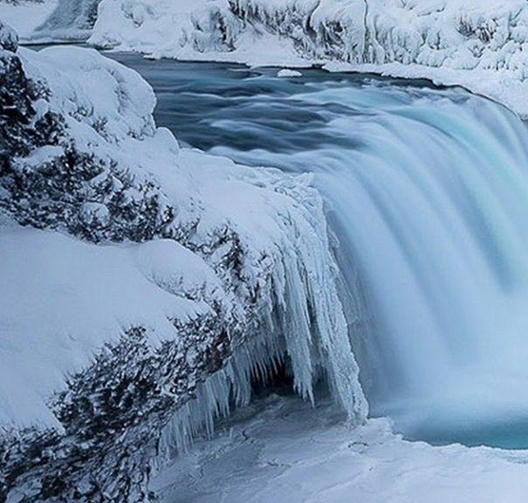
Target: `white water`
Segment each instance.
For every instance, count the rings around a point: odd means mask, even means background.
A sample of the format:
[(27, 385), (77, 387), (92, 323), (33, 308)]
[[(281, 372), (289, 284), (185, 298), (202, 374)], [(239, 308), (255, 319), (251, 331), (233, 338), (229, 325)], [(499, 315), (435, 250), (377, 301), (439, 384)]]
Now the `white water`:
[(353, 345), (360, 363), (362, 380), (374, 415), (390, 415), (406, 436), (434, 441), (458, 441), (517, 447), (528, 445), (528, 153), (528, 135), (522, 122), (501, 106), (456, 89), (436, 90), (356, 77), (338, 77), (314, 71), (299, 79), (275, 79), (272, 71), (251, 72), (227, 67), (138, 62), (132, 58), (125, 62), (134, 64), (157, 89), (160, 102), (157, 122), (170, 127), (187, 142), (251, 165), (273, 165), (292, 172), (314, 172), (315, 182), (326, 198), (331, 226), (337, 238), (336, 251), (350, 296), (348, 310)]

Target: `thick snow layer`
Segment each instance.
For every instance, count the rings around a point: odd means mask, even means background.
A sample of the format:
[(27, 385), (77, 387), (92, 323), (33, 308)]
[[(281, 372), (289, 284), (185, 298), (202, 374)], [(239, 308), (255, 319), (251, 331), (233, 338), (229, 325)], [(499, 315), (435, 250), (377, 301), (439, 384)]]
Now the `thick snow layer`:
[(254, 64), (265, 65), (275, 64), (278, 56), (292, 65), (303, 65), (307, 62), (296, 52), (292, 42), (284, 38), (280, 38), (261, 30), (245, 30), (240, 20), (229, 11), (229, 4), (227, 0), (216, 0), (204, 1), (182, 0), (177, 2), (140, 0), (132, 2), (113, 1), (100, 3), (97, 22), (90, 40), (92, 44), (105, 47), (116, 47), (120, 50), (143, 52), (157, 58), (168, 57), (182, 59), (225, 60), (250, 61)]
[(162, 502), (193, 501), (204, 503), (348, 503), (352, 502), (373, 503), (444, 503), (452, 501), (459, 503), (523, 503), (528, 493), (528, 451), (504, 451), (481, 447), (471, 449), (458, 445), (436, 447), (420, 442), (408, 442), (393, 433), (389, 422), (384, 419), (369, 420), (365, 425), (352, 430), (336, 422), (331, 409), (320, 407), (314, 410), (296, 398), (271, 395), (237, 414), (235, 420), (225, 423), (214, 440), (198, 442), (192, 450), (164, 469), (153, 481), (152, 487), (160, 492)]
[(49, 17), (57, 6), (59, 0), (45, 0), (42, 2), (37, 2), (29, 0), (21, 0), (17, 3), (8, 3), (4, 0), (0, 0), (0, 20), (9, 25), (17, 31), (21, 40), (26, 41), (33, 39), (36, 31)]
[(125, 329), (144, 325), (155, 342), (174, 339), (178, 336), (169, 318), (191, 319), (212, 309), (205, 302), (193, 301), (186, 297), (186, 291), (210, 291), (216, 288), (221, 292), (222, 288), (214, 273), (200, 258), (174, 241), (167, 240), (118, 246), (95, 246), (55, 232), (13, 227), (0, 230), (0, 275), (4, 284), (0, 313), (2, 332), (0, 357), (0, 424), (5, 425), (13, 421), (24, 426), (49, 424), (60, 427), (46, 406), (46, 401), (54, 392), (65, 388), (65, 375), (82, 370), (91, 363), (91, 358), (105, 343), (116, 342)]
[[(24, 230), (9, 224), (0, 229), (0, 274), (4, 280), (0, 313), (3, 331), (0, 349), (0, 425), (59, 427), (46, 405), (54, 392), (65, 388), (67, 376), (85, 368), (105, 343), (116, 341), (128, 327), (143, 326), (155, 341), (178, 337), (174, 321), (180, 326), (216, 306), (224, 315), (242, 320), (244, 339), (258, 338), (263, 330), (277, 339), (274, 345), (291, 356), (296, 391), (312, 400), (315, 381), (323, 373), (334, 383), (335, 397), (352, 421), (363, 421), (367, 411), (336, 286), (336, 267), (330, 251), (321, 197), (310, 185), (310, 177), (291, 177), (274, 170), (243, 168), (224, 158), (210, 156), (195, 150), (181, 149), (169, 130), (156, 128), (152, 116), (156, 100), (151, 88), (136, 72), (101, 56), (97, 51), (73, 47), (53, 47), (38, 52), (19, 50), (26, 73), (50, 89), (50, 94), (34, 104), (39, 116), (50, 110), (64, 117), (66, 129), (78, 149), (109, 161), (133, 180), (135, 185), (152, 184), (176, 211), (172, 231), (185, 245), (165, 240), (137, 244), (93, 245), (50, 231)], [(35, 149), (21, 162), (30, 171), (58, 154), (60, 146), (46, 146)], [(104, 225), (109, 217), (106, 205), (86, 200), (80, 216), (96, 225)], [(197, 422), (208, 422), (215, 414), (215, 401), (226, 397), (214, 397)], [(237, 384), (249, 387), (253, 367)], [(271, 353), (267, 363), (279, 356)]]
[(143, 52), (158, 57), (172, 57), (184, 59), (229, 59), (253, 64), (302, 65), (308, 62), (341, 62), (347, 66), (330, 65), (331, 69), (370, 71), (405, 77), (424, 77), (443, 84), (458, 84), (502, 102), (524, 117), (528, 116), (528, 106), (524, 98), (527, 92), (528, 6), (521, 0), (477, 0), (461, 3), (457, 0), (347, 0), (343, 1), (329, 0), (221, 0), (190, 2), (172, 2), (165, 0), (102, 0), (100, 14), (90, 41), (96, 45)]

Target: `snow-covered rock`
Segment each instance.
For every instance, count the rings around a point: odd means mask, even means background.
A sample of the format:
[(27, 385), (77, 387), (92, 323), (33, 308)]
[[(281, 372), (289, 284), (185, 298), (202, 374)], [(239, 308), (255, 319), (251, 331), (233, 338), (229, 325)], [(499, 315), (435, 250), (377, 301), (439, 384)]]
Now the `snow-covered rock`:
[(281, 78), (300, 77), (303, 75), (300, 71), (288, 69), (282, 69), (277, 72), (277, 77)]
[(32, 40), (40, 26), (48, 19), (58, 5), (58, 0), (0, 0), (0, 19), (15, 29), (22, 40), (27, 41)]
[(253, 378), (263, 377), (282, 361), (288, 360), (297, 392), (314, 401), (314, 385), (322, 376), (332, 385), (330, 391), (352, 423), (362, 422), (367, 412), (337, 290), (336, 267), (330, 251), (321, 196), (310, 186), (310, 177), (289, 177), (276, 170), (243, 168), (226, 159), (179, 147), (171, 133), (154, 125), (155, 94), (137, 73), (105, 58), (93, 50), (72, 47), (50, 48), (37, 52), (18, 48), (14, 32), (0, 25), (0, 55), (0, 277), (4, 278), (0, 306), (0, 499), (11, 501), (147, 501), (149, 475), (162, 435), (164, 445), (182, 445), (201, 425), (209, 428), (215, 416), (228, 413), (230, 407), (248, 402)]
[(188, 2), (172, 2), (165, 0), (103, 0), (91, 40), (96, 45), (143, 52), (159, 57), (206, 59), (230, 59), (254, 64), (271, 63), (286, 66), (311, 62), (327, 62), (332, 70), (352, 69), (408, 77), (424, 77), (443, 84), (458, 84), (502, 102), (524, 117), (528, 117), (528, 106), (524, 97), (528, 91), (528, 30), (528, 7), (523, 0), (473, 0), (461, 3), (457, 0), (223, 0)]

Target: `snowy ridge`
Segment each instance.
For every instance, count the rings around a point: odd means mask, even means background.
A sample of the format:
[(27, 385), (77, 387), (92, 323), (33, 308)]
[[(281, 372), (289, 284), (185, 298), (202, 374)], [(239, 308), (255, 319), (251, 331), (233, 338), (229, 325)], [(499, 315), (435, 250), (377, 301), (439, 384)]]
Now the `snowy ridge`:
[(301, 65), (310, 62), (338, 62), (344, 65), (329, 64), (329, 69), (370, 71), (405, 77), (425, 77), (442, 84), (457, 84), (500, 101), (524, 117), (528, 116), (528, 107), (524, 98), (527, 91), (528, 7), (522, 0), (459, 2), (455, 0), (347, 0), (339, 2), (332, 0), (218, 0), (211, 2), (189, 2), (103, 0), (91, 40), (94, 45), (144, 52), (159, 57), (172, 57), (184, 59), (230, 59), (254, 64)]
[(184, 444), (203, 425), (210, 429), (215, 416), (227, 413), (231, 393), (237, 406), (248, 402), (252, 377), (265, 375), (280, 360), (289, 359), (296, 389), (303, 397), (314, 400), (313, 386), (323, 376), (336, 400), (354, 424), (365, 420), (367, 409), (336, 288), (336, 267), (330, 251), (321, 197), (310, 185), (310, 178), (286, 176), (278, 171), (243, 168), (226, 159), (180, 148), (170, 132), (156, 128), (151, 115), (156, 102), (152, 90), (135, 72), (106, 59), (93, 50), (74, 48), (50, 48), (42, 51), (16, 50), (16, 38), (2, 26), (2, 57), (7, 100), (12, 99), (20, 118), (5, 120), (13, 106), (2, 109), (2, 173), (0, 177), (0, 256), (0, 274), (7, 280), (0, 311), (4, 331), (0, 351), (1, 445), (0, 497), (14, 497), (26, 501), (53, 496), (72, 501), (106, 501), (110, 495), (120, 501), (147, 501), (149, 469), (162, 430), (174, 414), (172, 433), (163, 434), (167, 442)]

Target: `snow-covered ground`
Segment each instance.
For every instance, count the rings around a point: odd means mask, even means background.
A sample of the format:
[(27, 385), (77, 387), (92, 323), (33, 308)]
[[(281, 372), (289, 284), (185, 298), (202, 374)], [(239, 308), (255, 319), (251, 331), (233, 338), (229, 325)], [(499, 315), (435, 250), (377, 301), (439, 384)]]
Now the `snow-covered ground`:
[(192, 59), (234, 60), (251, 64), (274, 64), (286, 66), (301, 66), (315, 62), (327, 63), (329, 69), (365, 71), (405, 77), (425, 77), (442, 84), (458, 84), (502, 102), (524, 117), (528, 116), (528, 107), (525, 97), (528, 90), (527, 72), (528, 34), (527, 30), (528, 6), (521, 0), (497, 1), (493, 0), (461, 2), (457, 0), (348, 0), (340, 2), (333, 0), (255, 0), (179, 2), (134, 0), (103, 0), (91, 40), (96, 45), (143, 52), (153, 56)]
[(504, 451), (482, 447), (470, 449), (459, 445), (435, 447), (419, 442), (408, 442), (392, 432), (390, 422), (384, 419), (369, 420), (367, 424), (353, 430), (337, 422), (332, 409), (324, 405), (314, 409), (296, 398), (271, 395), (237, 414), (231, 422), (223, 424), (215, 440), (197, 442), (193, 449), (165, 468), (153, 482), (153, 487), (160, 491), (163, 503), (349, 503), (353, 502), (376, 503), (525, 503), (528, 492), (528, 451)]
[(58, 4), (59, 0), (45, 0), (42, 2), (37, 2), (30, 0), (21, 0), (17, 3), (8, 3), (4, 0), (0, 0), (0, 20), (15, 28), (21, 40), (31, 40), (34, 36), (35, 31), (48, 19)]
[[(91, 364), (93, 356), (108, 342), (117, 343), (124, 328), (134, 326), (150, 327), (149, 334), (155, 344), (176, 337), (169, 318), (192, 319), (211, 310), (205, 301), (193, 301), (183, 296), (183, 292), (201, 290), (220, 293), (223, 289), (213, 271), (198, 257), (174, 241), (160, 240), (151, 243), (104, 247), (82, 242), (57, 232), (43, 231), (13, 225), (0, 228), (0, 275), (5, 283), (0, 308), (0, 325), (2, 329), (0, 358), (0, 425), (16, 424), (21, 426), (54, 427), (61, 429), (61, 424), (46, 405), (46, 401), (57, 391), (66, 389), (65, 376), (82, 370)], [(164, 285), (170, 281), (182, 292), (176, 296)]]

